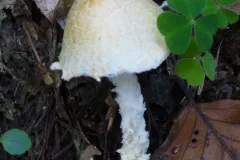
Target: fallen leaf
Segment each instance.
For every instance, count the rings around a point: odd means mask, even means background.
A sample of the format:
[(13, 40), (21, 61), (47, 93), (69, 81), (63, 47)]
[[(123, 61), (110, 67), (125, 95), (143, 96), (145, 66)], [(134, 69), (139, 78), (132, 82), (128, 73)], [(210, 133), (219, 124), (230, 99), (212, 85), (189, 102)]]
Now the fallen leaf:
[(58, 4), (59, 0), (34, 0), (37, 6), (46, 17), (52, 22), (53, 22), (54, 18), (55, 11)]
[(82, 155), (81, 160), (89, 160), (92, 156), (97, 155), (101, 155), (101, 153), (96, 147), (92, 145), (88, 145), (84, 151)]
[(108, 122), (107, 131), (109, 132), (113, 124), (115, 117), (118, 106), (117, 102), (114, 100), (111, 94), (112, 93), (109, 93), (107, 99), (106, 97), (105, 103), (107, 103), (109, 107), (108, 111), (106, 115), (105, 120), (109, 120)]
[(227, 8), (232, 10), (236, 12), (236, 14), (237, 12), (239, 16), (240, 14), (240, 1), (237, 1), (237, 2), (229, 6), (227, 6)]
[(164, 143), (153, 155), (151, 159), (154, 160), (161, 160), (165, 159), (172, 160), (234, 160), (240, 160), (240, 101), (234, 100), (221, 100), (213, 102), (202, 104), (198, 104), (191, 106), (187, 106), (182, 112), (173, 126), (168, 137)]
[(0, 3), (0, 10), (4, 8), (11, 8), (16, 2), (16, 0), (1, 0)]

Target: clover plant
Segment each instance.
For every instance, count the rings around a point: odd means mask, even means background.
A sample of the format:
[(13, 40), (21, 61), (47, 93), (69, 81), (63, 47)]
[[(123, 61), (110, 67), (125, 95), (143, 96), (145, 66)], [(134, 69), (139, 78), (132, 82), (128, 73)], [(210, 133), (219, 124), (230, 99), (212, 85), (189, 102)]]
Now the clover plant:
[(30, 139), (28, 135), (25, 132), (18, 129), (11, 129), (4, 133), (0, 138), (0, 143), (2, 143), (3, 147), (9, 154), (14, 155), (20, 155), (24, 153), (30, 148), (32, 144)]
[(213, 43), (213, 37), (219, 28), (223, 28), (227, 27), (227, 25), (235, 23), (239, 20), (238, 14), (231, 10), (224, 8), (228, 5), (235, 3), (238, 0), (167, 0), (169, 8), (174, 11), (167, 11), (159, 15), (157, 21), (157, 25), (159, 30), (165, 37), (166, 43), (170, 51), (174, 54), (178, 55), (182, 58), (176, 63), (175, 68), (176, 74), (180, 77), (187, 80), (189, 84), (194, 86), (201, 85), (204, 81), (206, 75), (210, 80), (215, 80), (215, 73), (216, 63), (213, 56), (209, 51)]

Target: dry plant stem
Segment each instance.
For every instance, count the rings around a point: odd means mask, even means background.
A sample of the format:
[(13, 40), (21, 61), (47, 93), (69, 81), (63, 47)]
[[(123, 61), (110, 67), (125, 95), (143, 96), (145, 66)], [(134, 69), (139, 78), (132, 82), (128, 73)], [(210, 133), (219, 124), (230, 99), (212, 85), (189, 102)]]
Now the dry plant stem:
[(143, 116), (146, 109), (141, 92), (140, 84), (138, 82), (137, 76), (134, 74), (123, 74), (116, 77), (110, 79), (113, 83), (116, 86), (114, 90), (117, 94), (116, 100), (119, 106), (120, 113), (122, 117), (121, 125), (122, 133), (122, 147), (118, 151), (121, 156), (121, 160), (148, 160), (150, 155), (146, 154), (149, 144), (148, 133), (145, 129), (146, 125), (145, 120)]
[(197, 94), (198, 96), (201, 95), (204, 85), (204, 81), (203, 84), (201, 84), (198, 88)]
[(221, 39), (221, 41), (219, 45), (217, 50), (216, 63), (216, 68), (217, 68), (219, 57), (219, 55), (221, 50), (223, 39)]
[(56, 159), (69, 149), (71, 149), (69, 148), (73, 146), (73, 142), (69, 142), (71, 143), (65, 147), (60, 151), (54, 155), (52, 156), (52, 160)]
[(24, 83), (24, 81), (20, 79), (13, 74), (10, 69), (8, 69), (1, 61), (0, 64), (0, 69), (2, 67), (4, 70), (8, 72), (8, 75), (9, 73), (12, 77), (14, 79), (22, 83)]
[(26, 26), (25, 21), (22, 23), (23, 27), (23, 28), (27, 36), (28, 40), (28, 41), (30, 44), (33, 51), (38, 62), (38, 63), (42, 65), (41, 60), (35, 47), (32, 41), (29, 31), (28, 31)]

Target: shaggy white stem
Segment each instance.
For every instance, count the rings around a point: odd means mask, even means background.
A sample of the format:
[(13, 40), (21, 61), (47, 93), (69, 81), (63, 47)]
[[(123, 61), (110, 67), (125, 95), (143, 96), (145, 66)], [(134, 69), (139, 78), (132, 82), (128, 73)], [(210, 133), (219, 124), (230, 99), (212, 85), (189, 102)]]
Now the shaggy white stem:
[(148, 160), (150, 156), (149, 154), (146, 154), (149, 144), (149, 134), (145, 129), (146, 125), (145, 120), (143, 116), (146, 109), (141, 92), (140, 85), (138, 82), (137, 76), (134, 74), (122, 74), (118, 76), (110, 79), (113, 83), (116, 86), (114, 90), (117, 94), (116, 100), (119, 106), (122, 119), (121, 123), (121, 127), (123, 135), (122, 140), (122, 148), (118, 150), (121, 156), (121, 160)]

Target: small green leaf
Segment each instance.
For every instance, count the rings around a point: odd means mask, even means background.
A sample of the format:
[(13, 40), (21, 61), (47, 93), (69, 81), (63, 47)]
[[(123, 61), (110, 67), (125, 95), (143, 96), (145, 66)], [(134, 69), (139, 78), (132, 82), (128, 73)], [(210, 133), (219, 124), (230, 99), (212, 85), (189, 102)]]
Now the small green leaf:
[(200, 60), (198, 60), (190, 58), (182, 58), (184, 59), (180, 59), (176, 64), (175, 69), (177, 75), (182, 78), (187, 80), (187, 81), (190, 85), (195, 86), (201, 85), (204, 81), (205, 76), (204, 73), (203, 69), (201, 65)]
[(174, 30), (179, 28), (180, 27), (184, 28), (186, 26), (190, 24), (190, 20), (186, 19), (185, 17), (172, 12), (166, 11), (158, 16), (157, 23), (158, 28), (161, 33), (166, 36), (166, 35), (173, 34), (171, 33), (175, 31)]
[(213, 42), (213, 39), (212, 34), (205, 29), (200, 26), (196, 25), (195, 28), (196, 39), (197, 41), (198, 46), (202, 52), (208, 51), (211, 47)]
[(174, 10), (179, 13), (189, 18), (191, 18), (193, 19), (197, 17), (201, 12), (204, 9), (205, 5), (205, 0), (167, 0), (168, 4), (169, 7), (173, 10)]
[(217, 4), (213, 1), (215, 0), (206, 0), (206, 5), (203, 11), (202, 12), (203, 15), (215, 14), (217, 10)]
[(203, 29), (213, 35), (214, 34), (215, 34), (218, 29), (219, 23), (217, 16), (215, 14), (211, 14), (209, 15), (203, 16), (197, 19), (195, 25), (202, 28)]
[(230, 5), (238, 1), (239, 0), (218, 0), (218, 3), (223, 6), (228, 5)]
[(202, 49), (203, 53), (204, 51), (208, 51), (211, 47), (213, 42), (213, 38), (212, 35), (215, 34), (218, 28), (219, 24), (218, 17), (214, 14), (210, 14), (212, 15), (208, 15), (198, 18), (200, 19), (197, 19), (195, 24), (194, 26), (197, 43), (201, 51)]
[(192, 36), (190, 45), (187, 51), (183, 54), (181, 54), (181, 57), (186, 58), (191, 58), (196, 57), (201, 55), (201, 51), (198, 46), (197, 44), (196, 37), (193, 37)]
[(223, 8), (221, 8), (217, 11), (216, 15), (218, 18), (219, 24), (219, 28), (223, 28), (227, 27), (228, 23), (228, 20), (224, 11)]
[(216, 60), (215, 62), (213, 55), (208, 52), (202, 57), (202, 62), (205, 72), (205, 73), (210, 80), (214, 80), (215, 78)]
[(187, 49), (190, 44), (190, 41), (192, 29), (192, 26), (191, 21), (180, 15), (176, 14), (172, 12), (165, 12), (160, 15), (157, 20), (157, 25), (159, 30), (165, 37), (167, 45), (171, 52), (175, 54), (180, 54), (186, 52)]
[(5, 132), (1, 138), (1, 142), (5, 150), (9, 153), (13, 155), (18, 155), (22, 154), (28, 150), (31, 146), (32, 144), (30, 139), (26, 133), (20, 130), (16, 129), (12, 129), (6, 132)]
[(237, 22), (239, 19), (239, 15), (233, 11), (226, 9), (223, 8), (222, 10), (223, 10), (226, 16), (227, 20), (229, 24), (233, 24)]

